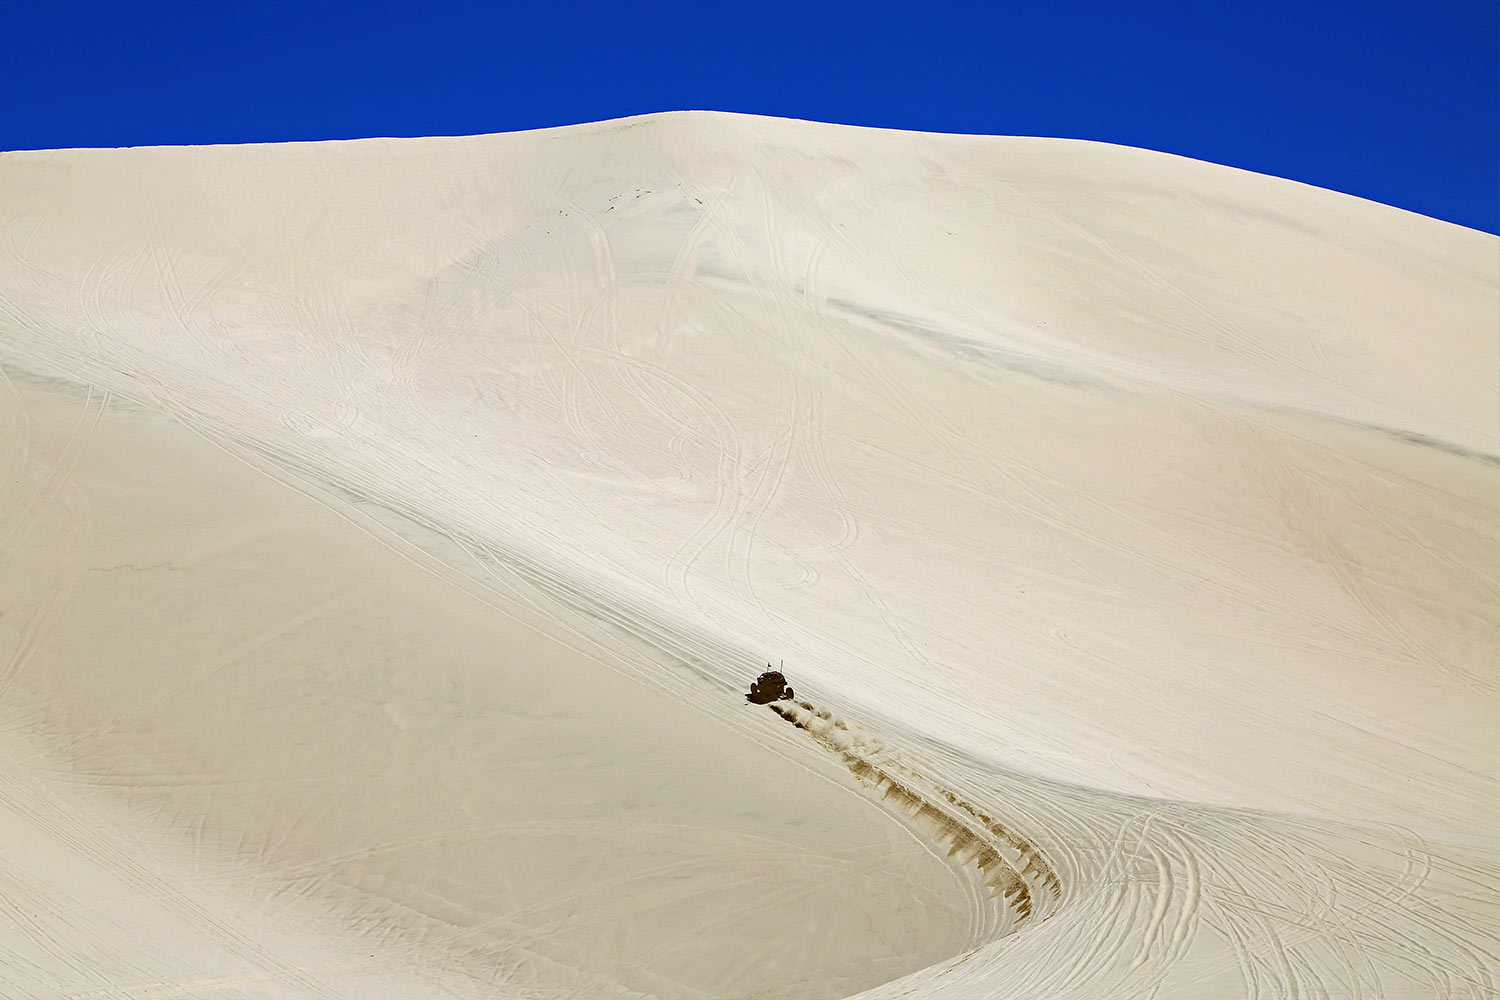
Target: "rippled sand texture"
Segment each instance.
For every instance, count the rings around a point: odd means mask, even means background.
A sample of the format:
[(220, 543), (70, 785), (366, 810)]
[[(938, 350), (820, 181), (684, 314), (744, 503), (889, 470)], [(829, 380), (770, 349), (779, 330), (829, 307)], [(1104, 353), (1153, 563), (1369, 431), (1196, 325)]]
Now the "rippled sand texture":
[[(532, 133), (471, 138), (0, 154), (0, 994), (21, 997), (1331, 997), (1492, 998), (1500, 988), (1500, 389), (1500, 240), (1342, 195), (1159, 154), (1075, 141), (920, 135), (724, 115), (674, 114)], [(741, 692), (766, 662), (784, 659), (798, 699), (753, 707)]]

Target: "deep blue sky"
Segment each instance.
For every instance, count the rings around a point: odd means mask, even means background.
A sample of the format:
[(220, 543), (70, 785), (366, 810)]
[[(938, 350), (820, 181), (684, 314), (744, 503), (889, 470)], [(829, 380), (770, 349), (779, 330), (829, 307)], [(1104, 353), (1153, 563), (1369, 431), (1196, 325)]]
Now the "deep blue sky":
[(189, 144), (510, 131), (676, 109), (714, 109), (919, 130), (1090, 138), (1168, 151), (1313, 183), (1492, 232), (1500, 232), (1500, 4), (1493, 0), (1274, 0), (1084, 3), (994, 0), (987, 3), (689, 2), (442, 2), (284, 3), (279, 0), (140, 3), (7, 0), (0, 4), (0, 52), (7, 92), (0, 101), (0, 148)]

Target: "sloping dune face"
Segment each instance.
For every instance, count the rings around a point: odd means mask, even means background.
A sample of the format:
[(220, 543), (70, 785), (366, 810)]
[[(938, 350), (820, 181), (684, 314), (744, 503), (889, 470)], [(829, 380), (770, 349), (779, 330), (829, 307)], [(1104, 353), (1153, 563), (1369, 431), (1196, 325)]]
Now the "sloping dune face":
[[(212, 148), (11, 153), (0, 157), (0, 870), (0, 985), (7, 996), (900, 997), (1492, 997), (1500, 987), (1500, 749), (1500, 240), (1326, 191), (1145, 151), (1059, 140), (921, 135), (722, 115), (674, 114), (510, 136)], [(798, 700), (751, 707), (742, 687), (771, 659), (784, 659)]]

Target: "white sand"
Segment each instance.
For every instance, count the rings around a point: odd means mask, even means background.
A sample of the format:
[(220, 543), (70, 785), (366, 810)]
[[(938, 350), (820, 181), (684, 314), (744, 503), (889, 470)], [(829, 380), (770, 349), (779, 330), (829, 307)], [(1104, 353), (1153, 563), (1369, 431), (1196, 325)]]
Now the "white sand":
[[(1500, 239), (1345, 196), (1161, 154), (1079, 142), (894, 133), (727, 115), (677, 114), (509, 136), (243, 147), (15, 153), (0, 155), (0, 678), (0, 992), (23, 997), (258, 996), (709, 997), (1492, 997), (1500, 983), (1500, 674)], [(847, 725), (818, 741), (738, 697), (761, 663), (782, 656), (800, 693)], [(984, 888), (1007, 871), (1025, 883), (1035, 914)]]

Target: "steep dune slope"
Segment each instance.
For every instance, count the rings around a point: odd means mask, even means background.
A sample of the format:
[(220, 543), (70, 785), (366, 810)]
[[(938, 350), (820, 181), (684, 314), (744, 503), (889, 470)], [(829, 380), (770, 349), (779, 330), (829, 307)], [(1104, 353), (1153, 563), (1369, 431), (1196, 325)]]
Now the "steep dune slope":
[[(894, 133), (727, 115), (675, 114), (516, 135), (271, 146), (7, 154), (0, 158), (0, 358), (18, 387), (40, 373), (169, 416), (283, 488), (293, 486), (409, 555), (410, 591), (436, 572), (447, 587), (555, 637), (589, 630), (589, 655), (556, 675), (569, 690), (630, 680), (698, 729), (684, 747), (736, 739), (719, 770), (744, 766), (752, 745), (816, 770), (806, 793), (848, 798), (849, 814), (808, 857), (869, 836), (900, 873), (879, 898), (944, 894), (855, 936), (756, 968), (795, 995), (830, 995), (906, 974), (889, 996), (1487, 996), (1496, 986), (1495, 724), (1500, 723), (1500, 333), (1500, 249), (1495, 238), (1302, 185), (1147, 152), (1079, 142)], [(93, 684), (75, 637), (131, 629), (79, 596), (111, 565), (67, 496), (74, 454), (118, 413), (43, 448), (23, 415), (10, 424), (13, 523), (43, 525), (16, 535), (1, 626), (17, 691), (3, 720), (37, 782), (57, 768), (115, 775), (133, 823), (218, 865), (227, 894), (293, 892), (243, 874), (254, 863), (322, 876), (302, 916), (355, 957), (364, 933), (410, 950), (413, 970), (463, 944), (510, 989), (583, 989), (566, 977), (587, 967), (595, 987), (715, 996), (753, 976), (708, 933), (672, 968), (698, 979), (634, 984), (607, 971), (673, 948), (631, 939), (648, 916), (610, 909), (618, 945), (508, 965), (484, 935), (516, 901), (472, 898), (424, 931), (382, 904), (358, 915), (327, 880), (362, 812), (308, 824), (306, 802), (267, 784), (304, 766), (290, 756), (252, 780), (195, 734), (207, 788), (248, 781), (314, 842), (342, 843), (315, 865), (284, 832), (262, 831), (225, 790), (168, 803), (130, 780), (189, 752), (138, 733), (78, 756), (101, 723), (68, 696)], [(164, 638), (121, 677), (132, 691), (199, 691), (199, 707), (162, 708), (161, 733), (264, 696), (256, 725), (306, 728), (307, 693), (282, 670), (240, 692), (201, 664), (245, 655), (215, 621), (292, 570), (265, 569), (287, 539), (243, 556), (264, 581), (173, 612), (207, 638), (200, 654)], [(920, 802), (1017, 831), (1060, 882), (1058, 906), (1027, 926), (985, 893), (968, 858), (895, 860), (932, 838)], [(860, 733), (874, 770), (923, 790), (903, 806), (772, 715), (735, 704), (737, 687), (773, 656), (822, 710)], [(391, 758), (457, 790), (480, 779), (441, 757), (464, 710), (486, 732), (505, 698), (477, 699), (477, 679), (443, 703), (396, 697)], [(418, 682), (428, 645), (487, 678), (479, 647), (437, 638), (419, 606), (334, 604), (291, 598), (329, 644), (373, 616), (392, 623)], [(412, 911), (413, 870), (489, 863), (495, 845), (439, 832), (485, 828), (520, 805), (484, 797), (433, 828), (439, 854), (389, 862), (387, 903)], [(833, 966), (892, 934), (910, 962), (862, 982)], [(734, 825), (732, 797), (672, 822), (692, 831)], [(350, 708), (331, 747), (365, 739), (372, 723)], [(394, 658), (360, 665), (358, 685), (385, 683)], [(258, 636), (292, 611), (251, 608)], [(584, 822), (550, 806), (538, 830)], [(36, 413), (35, 389), (16, 389), (14, 414)], [(865, 809), (883, 801), (893, 817), (867, 830)], [(277, 735), (238, 752), (265, 760)]]

